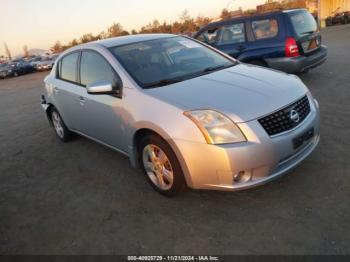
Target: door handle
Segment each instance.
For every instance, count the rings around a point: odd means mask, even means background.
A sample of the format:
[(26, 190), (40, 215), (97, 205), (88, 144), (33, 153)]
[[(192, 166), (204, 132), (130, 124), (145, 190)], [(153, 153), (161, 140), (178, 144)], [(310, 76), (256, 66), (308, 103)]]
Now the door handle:
[(54, 87), (54, 91), (56, 94), (59, 93), (60, 90), (56, 87)]
[(83, 105), (86, 103), (86, 99), (84, 97), (80, 96), (79, 98), (79, 102), (82, 106)]

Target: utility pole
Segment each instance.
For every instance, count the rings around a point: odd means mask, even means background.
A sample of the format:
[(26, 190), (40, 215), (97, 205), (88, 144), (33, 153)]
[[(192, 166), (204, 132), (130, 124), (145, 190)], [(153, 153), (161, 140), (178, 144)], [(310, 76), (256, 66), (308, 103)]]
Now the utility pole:
[(7, 57), (10, 59), (8, 60), (12, 60), (11, 53), (6, 43), (4, 43), (5, 51), (7, 55)]

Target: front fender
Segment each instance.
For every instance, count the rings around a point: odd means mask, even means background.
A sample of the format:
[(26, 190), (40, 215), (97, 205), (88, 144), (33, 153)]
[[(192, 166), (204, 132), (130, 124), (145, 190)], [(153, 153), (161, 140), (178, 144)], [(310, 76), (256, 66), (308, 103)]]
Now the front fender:
[(135, 143), (136, 139), (134, 138), (139, 130), (147, 130), (153, 132), (157, 134), (165, 140), (169, 144), (176, 156), (179, 162), (185, 178), (187, 184), (190, 188), (193, 185), (189, 170), (187, 165), (178, 147), (175, 142), (163, 128), (151, 122), (145, 121), (141, 121), (134, 124), (135, 128), (130, 138), (132, 140), (128, 149), (128, 153), (132, 166), (136, 168), (139, 167), (137, 146)]

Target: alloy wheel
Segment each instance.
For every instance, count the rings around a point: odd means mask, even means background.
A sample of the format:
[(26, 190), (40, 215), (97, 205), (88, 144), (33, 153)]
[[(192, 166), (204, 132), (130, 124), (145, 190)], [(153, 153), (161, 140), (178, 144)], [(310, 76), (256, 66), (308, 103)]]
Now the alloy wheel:
[(170, 162), (167, 156), (163, 150), (157, 146), (152, 144), (150, 144), (144, 147), (143, 152), (142, 159), (145, 170), (149, 178), (156, 187), (163, 191), (169, 190), (173, 186), (174, 178), (173, 170)]
[(62, 138), (64, 137), (64, 131), (61, 118), (60, 117), (58, 113), (54, 111), (52, 114), (52, 121), (56, 132), (59, 137)]

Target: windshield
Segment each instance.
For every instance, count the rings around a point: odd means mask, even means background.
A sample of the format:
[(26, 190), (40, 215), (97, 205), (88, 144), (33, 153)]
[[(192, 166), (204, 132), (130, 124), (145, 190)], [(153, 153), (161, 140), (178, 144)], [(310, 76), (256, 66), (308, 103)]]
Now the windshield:
[(305, 11), (302, 11), (291, 15), (291, 20), (294, 28), (297, 34), (300, 36), (307, 34), (309, 34), (315, 32), (317, 29), (317, 24), (314, 18), (309, 12)]
[(110, 48), (111, 51), (128, 72), (141, 87), (146, 88), (161, 86), (181, 81), (205, 74), (228, 67), (235, 65), (235, 62), (212, 50), (194, 41), (184, 37), (172, 37), (141, 42)]

